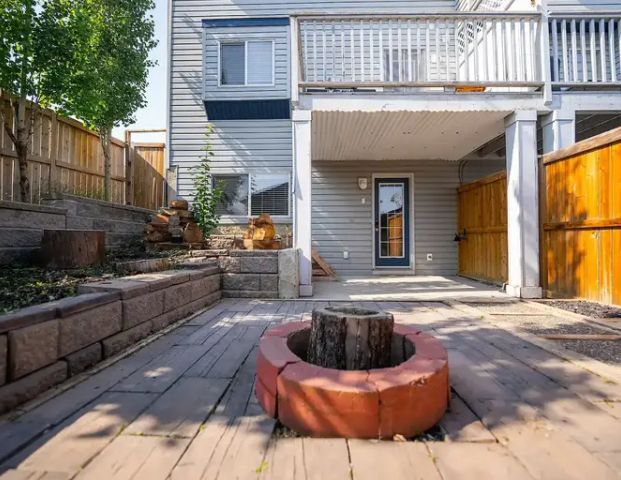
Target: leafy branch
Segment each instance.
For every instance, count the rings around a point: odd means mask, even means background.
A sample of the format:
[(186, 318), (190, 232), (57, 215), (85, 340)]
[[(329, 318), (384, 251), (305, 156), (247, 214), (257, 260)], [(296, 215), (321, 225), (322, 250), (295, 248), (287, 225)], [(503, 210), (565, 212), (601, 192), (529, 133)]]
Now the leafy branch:
[(198, 166), (192, 169), (194, 179), (195, 195), (192, 208), (193, 216), (196, 222), (202, 231), (205, 238), (207, 239), (219, 225), (220, 215), (216, 212), (223, 196), (223, 191), (219, 185), (214, 184), (211, 169), (211, 161), (214, 155), (213, 149), (210, 140), (213, 133), (213, 126), (210, 124), (205, 135), (206, 139), (206, 143), (204, 149), (204, 154)]

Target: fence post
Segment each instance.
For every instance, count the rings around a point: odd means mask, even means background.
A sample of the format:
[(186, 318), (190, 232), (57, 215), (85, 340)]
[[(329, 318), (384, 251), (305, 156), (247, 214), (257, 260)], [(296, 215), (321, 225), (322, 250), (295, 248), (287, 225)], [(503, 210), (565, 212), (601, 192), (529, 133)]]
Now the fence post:
[(547, 257), (547, 243), (544, 228), (544, 224), (546, 220), (547, 210), (547, 192), (546, 167), (542, 156), (540, 156), (538, 160), (539, 166), (538, 170), (539, 192), (539, 252), (540, 274), (540, 284), (542, 288), (542, 294), (544, 298), (547, 296), (548, 286)]
[(126, 182), (125, 195), (125, 202), (128, 206), (133, 204), (133, 160), (134, 154), (131, 137), (132, 136), (131, 131), (127, 130), (125, 132), (125, 149), (126, 165), (125, 178)]
[(59, 152), (60, 138), (59, 140), (60, 132), (59, 124), (56, 112), (52, 112), (51, 117), (51, 129), (50, 133), (51, 137), (50, 150), (49, 194), (53, 195), (57, 193), (61, 190), (60, 186), (59, 169), (57, 165)]

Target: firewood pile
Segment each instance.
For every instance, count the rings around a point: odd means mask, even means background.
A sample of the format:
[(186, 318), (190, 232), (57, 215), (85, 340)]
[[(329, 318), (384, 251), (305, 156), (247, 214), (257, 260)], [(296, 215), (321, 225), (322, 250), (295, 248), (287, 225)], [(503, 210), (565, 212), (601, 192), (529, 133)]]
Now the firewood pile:
[(197, 244), (204, 242), (203, 234), (200, 228), (194, 220), (187, 201), (183, 200), (173, 200), (168, 208), (161, 208), (156, 215), (153, 216), (151, 221), (147, 226), (147, 242), (154, 244), (176, 243)]
[(249, 220), (248, 227), (242, 239), (237, 239), (235, 247), (247, 250), (277, 250), (282, 248), (282, 241), (278, 236), (270, 215), (266, 214), (261, 214), (258, 218)]

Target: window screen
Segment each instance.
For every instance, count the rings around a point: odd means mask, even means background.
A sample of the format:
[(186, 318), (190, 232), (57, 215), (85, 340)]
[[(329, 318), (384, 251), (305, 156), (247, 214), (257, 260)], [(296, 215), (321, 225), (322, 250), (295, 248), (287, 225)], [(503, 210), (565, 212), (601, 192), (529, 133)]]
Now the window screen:
[(247, 54), (248, 84), (255, 85), (272, 84), (273, 77), (272, 41), (249, 41), (247, 44)]
[(275, 216), (289, 216), (289, 184), (290, 180), (288, 175), (257, 175), (252, 177), (251, 206), (251, 214), (254, 216), (266, 213)]
[(213, 184), (216, 185), (223, 191), (223, 195), (220, 204), (216, 210), (218, 215), (229, 215), (248, 216), (248, 175), (213, 175)]
[(221, 85), (245, 85), (245, 47), (244, 43), (232, 43), (230, 44), (221, 44)]

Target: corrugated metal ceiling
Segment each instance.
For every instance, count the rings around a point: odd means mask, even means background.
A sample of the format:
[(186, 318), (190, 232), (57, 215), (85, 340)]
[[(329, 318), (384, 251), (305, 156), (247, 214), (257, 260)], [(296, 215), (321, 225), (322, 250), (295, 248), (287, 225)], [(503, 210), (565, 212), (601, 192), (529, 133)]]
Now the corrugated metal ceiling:
[(313, 133), (312, 154), (313, 160), (408, 160), (431, 159), (458, 160), (465, 156), (504, 132), (504, 119), (510, 112), (497, 111), (455, 112), (414, 112), (408, 111), (386, 112), (329, 112), (315, 111), (313, 115), (312, 127)]

